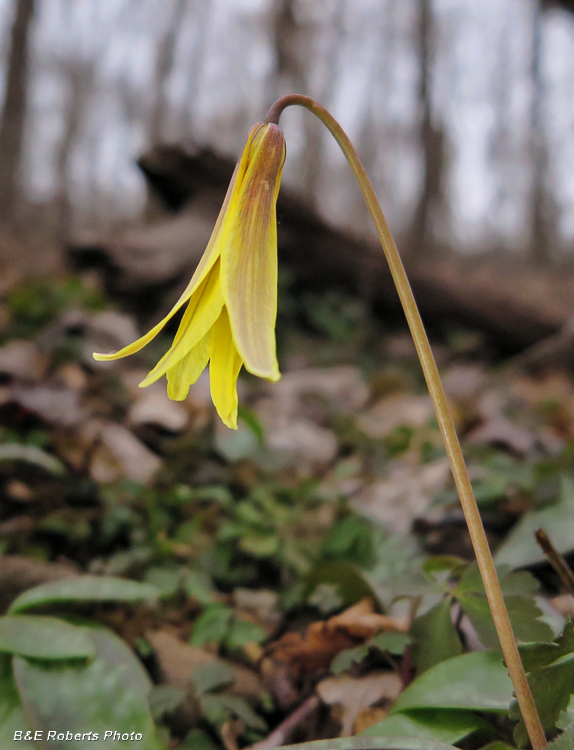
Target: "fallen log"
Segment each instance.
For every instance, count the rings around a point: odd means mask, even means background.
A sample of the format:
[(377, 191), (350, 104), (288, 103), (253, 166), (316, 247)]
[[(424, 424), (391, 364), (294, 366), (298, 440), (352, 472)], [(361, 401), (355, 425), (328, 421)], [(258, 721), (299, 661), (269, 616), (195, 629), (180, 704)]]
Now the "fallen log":
[[(148, 183), (172, 213), (153, 225), (136, 225), (107, 240), (76, 241), (67, 251), (76, 268), (99, 266), (112, 294), (122, 294), (136, 301), (136, 308), (154, 313), (151, 292), (156, 291), (158, 301), (165, 292), (188, 278), (202, 254), (233, 171), (234, 163), (206, 148), (189, 154), (178, 147), (156, 147), (137, 162)], [(406, 261), (407, 270), (423, 317), (429, 323), (455, 323), (483, 331), (500, 351), (507, 353), (517, 352), (557, 333), (574, 315), (574, 272), (565, 270), (533, 270), (515, 259), (505, 262), (499, 259), (463, 259), (453, 255), (448, 257)], [(277, 208), (280, 263), (290, 268), (299, 290), (338, 288), (362, 295), (378, 312), (387, 316), (393, 324), (404, 324), (400, 306), (382, 251), (376, 242), (329, 225), (287, 189), (281, 189)], [(137, 304), (143, 294), (146, 304)]]

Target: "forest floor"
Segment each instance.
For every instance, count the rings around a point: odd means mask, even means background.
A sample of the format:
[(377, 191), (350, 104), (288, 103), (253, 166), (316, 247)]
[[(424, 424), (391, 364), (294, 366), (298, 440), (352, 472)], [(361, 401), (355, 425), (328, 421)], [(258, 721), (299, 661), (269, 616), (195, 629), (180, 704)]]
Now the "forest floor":
[[(239, 429), (231, 432), (218, 421), (210, 400), (208, 374), (203, 374), (185, 402), (169, 402), (163, 381), (143, 390), (137, 384), (170, 344), (169, 332), (136, 356), (112, 364), (94, 362), (92, 351), (112, 351), (138, 337), (136, 320), (104, 296), (94, 278), (65, 275), (6, 279), (2, 288), (0, 359), (0, 555), (0, 603), (3, 611), (18, 594), (36, 584), (81, 574), (118, 576), (153, 584), (160, 591), (156, 606), (115, 603), (94, 606), (87, 614), (112, 629), (137, 653), (154, 683), (149, 705), (168, 747), (235, 750), (257, 743), (261, 747), (361, 733), (425, 736), (474, 748), (494, 739), (511, 743), (513, 723), (502, 708), (511, 698), (499, 661), (470, 699), (450, 675), (443, 678), (453, 694), (436, 697), (438, 683), (420, 681), (463, 653), (490, 654), (497, 644), (436, 421), (408, 331), (391, 329), (365, 309), (361, 301), (335, 291), (281, 298), (277, 336), (283, 379), (274, 384), (241, 375)], [(497, 359), (480, 333), (452, 326), (436, 332), (434, 347), (488, 535), (504, 580), (517, 636), (521, 641), (551, 641), (574, 608), (533, 537), (542, 526), (562, 553), (574, 550), (574, 381), (571, 373), (557, 368), (530, 374)], [(503, 694), (492, 716), (487, 701), (499, 687)]]

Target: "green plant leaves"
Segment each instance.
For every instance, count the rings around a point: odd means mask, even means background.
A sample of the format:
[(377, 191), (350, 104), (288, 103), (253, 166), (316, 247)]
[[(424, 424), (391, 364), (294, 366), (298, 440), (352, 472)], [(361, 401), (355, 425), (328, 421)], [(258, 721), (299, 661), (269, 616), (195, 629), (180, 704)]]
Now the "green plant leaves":
[(224, 693), (220, 694), (207, 693), (200, 698), (202, 710), (204, 714), (210, 723), (219, 728), (232, 716), (239, 718), (243, 721), (246, 726), (252, 729), (263, 731), (267, 730), (267, 724), (251, 707), (247, 701), (241, 697)]
[(361, 735), (357, 736), (326, 740), (321, 740), (284, 746), (274, 749), (277, 750), (452, 750), (452, 746), (447, 744), (430, 739), (422, 739), (414, 737), (375, 737)]
[(12, 604), (8, 612), (15, 613), (44, 606), (68, 602), (115, 601), (134, 603), (157, 599), (159, 591), (155, 586), (125, 579), (103, 576), (83, 575), (46, 584), (24, 591)]
[[(547, 731), (554, 729), (563, 711), (567, 709), (574, 691), (574, 629), (571, 622), (567, 622), (561, 635), (556, 638), (554, 645), (546, 643), (530, 644), (521, 648), (528, 679), (543, 727)], [(519, 721), (514, 734), (515, 741), (521, 747), (527, 744), (528, 738), (516, 701), (512, 701), (511, 716)]]
[(352, 648), (343, 650), (336, 655), (331, 662), (330, 669), (333, 674), (337, 675), (349, 669), (353, 664), (361, 662), (368, 655), (369, 649), (367, 645), (362, 645)]
[(550, 643), (545, 642), (539, 643), (529, 643), (520, 645), (519, 648), (522, 661), (526, 672), (530, 672), (534, 669), (548, 665), (552, 663), (561, 657), (574, 652), (574, 626), (569, 619), (565, 624), (562, 633), (558, 636)]
[(340, 652), (334, 657), (331, 663), (331, 672), (334, 674), (339, 674), (347, 670), (355, 663), (360, 663), (368, 654), (370, 648), (374, 648), (380, 651), (399, 656), (403, 653), (405, 647), (411, 643), (411, 637), (405, 633), (392, 631), (379, 633), (368, 640), (362, 645), (347, 649)]
[(368, 581), (363, 571), (357, 566), (349, 562), (343, 560), (339, 561), (330, 561), (315, 568), (305, 579), (305, 588), (304, 597), (306, 602), (320, 586), (327, 585), (332, 586), (335, 594), (339, 597), (338, 607), (352, 605), (364, 598), (368, 597), (378, 602), (378, 596)]
[(66, 470), (62, 462), (57, 458), (35, 445), (25, 445), (17, 443), (6, 443), (0, 446), (0, 462), (11, 461), (18, 461), (27, 463), (42, 468), (47, 472), (56, 476), (61, 476), (65, 474)]
[(369, 645), (378, 649), (381, 651), (386, 651), (392, 655), (401, 655), (403, 652), (406, 646), (410, 644), (412, 640), (411, 636), (401, 632), (395, 631), (388, 631), (386, 632), (382, 632), (374, 636), (368, 643)]
[(391, 715), (360, 733), (364, 736), (415, 737), (453, 744), (461, 740), (480, 729), (485, 729), (492, 733), (492, 727), (482, 719), (467, 711), (442, 709), (435, 710), (417, 710)]
[(491, 651), (479, 651), (451, 658), (432, 667), (421, 675), (402, 692), (391, 710), (392, 714), (415, 708), (458, 708), (472, 710), (501, 712), (507, 710), (512, 699), (512, 684), (499, 654)]
[(201, 647), (208, 643), (217, 646), (223, 643), (226, 648), (231, 650), (238, 649), (249, 643), (259, 643), (267, 638), (263, 628), (256, 624), (239, 618), (235, 616), (232, 608), (217, 603), (208, 606), (198, 618), (194, 625), (190, 640), (191, 645)]
[(39, 616), (16, 615), (0, 617), (0, 652), (40, 659), (91, 659), (95, 654), (95, 648), (94, 644), (85, 631), (56, 618)]
[(166, 714), (173, 712), (180, 704), (187, 694), (187, 690), (184, 690), (171, 685), (155, 685), (152, 689), (149, 695), (149, 703), (151, 712), (154, 720), (158, 721)]
[[(25, 710), (35, 729), (43, 730), (45, 740), (48, 731), (83, 733), (90, 731), (99, 733), (101, 742), (105, 732), (112, 729), (121, 733), (139, 732), (144, 736), (137, 746), (142, 750), (161, 750), (147, 703), (147, 698), (151, 685), (146, 673), (125, 643), (112, 633), (102, 628), (83, 628), (95, 645), (96, 656), (88, 666), (81, 666), (65, 663), (33, 662), (19, 656), (13, 657), (14, 676)], [(51, 741), (45, 744), (47, 750), (84, 750), (85, 741)], [(105, 747), (118, 748), (124, 745), (108, 737)]]
[[(11, 658), (4, 654), (0, 654), (0, 747), (7, 748), (12, 746), (15, 731), (23, 731), (23, 737), (31, 728), (25, 713), (13, 679), (11, 665)], [(23, 750), (38, 750), (35, 746), (26, 740), (22, 740), (17, 746)]]
[(202, 695), (208, 692), (230, 684), (235, 680), (235, 674), (232, 668), (223, 662), (215, 660), (209, 663), (203, 664), (195, 668), (192, 675), (192, 680), (195, 690), (198, 695)]
[(548, 750), (574, 750), (574, 725), (569, 728), (552, 742), (548, 746)]
[(563, 554), (574, 549), (574, 486), (571, 480), (562, 476), (558, 501), (552, 505), (541, 510), (526, 513), (510, 532), (498, 550), (495, 558), (497, 563), (507, 563), (514, 567), (520, 567), (544, 561), (545, 556), (535, 539), (534, 532), (540, 528), (544, 528), (556, 549)]
[[(498, 564), (496, 568), (502, 592), (506, 596), (516, 595), (519, 596), (534, 596), (539, 589), (540, 585), (536, 578), (527, 571), (514, 571), (511, 565), (505, 564)], [(485, 594), (484, 586), (477, 563), (473, 561), (465, 570), (462, 574), (456, 589), (457, 597), (459, 594), (478, 593)]]
[[(528, 674), (528, 679), (543, 727), (547, 732), (554, 728), (562, 711), (568, 707), (571, 695), (574, 691), (574, 654), (570, 654), (560, 658), (552, 664), (541, 668)], [(513, 702), (511, 709), (511, 718), (520, 719), (514, 733), (515, 740), (520, 747), (524, 747), (528, 742), (528, 736), (523, 722), (519, 713), (517, 704)]]
[[(505, 601), (515, 636), (520, 642), (551, 641), (554, 633), (548, 624), (537, 619), (543, 614), (533, 599), (522, 596), (505, 596)], [(486, 596), (470, 594), (461, 596), (457, 595), (458, 601), (473, 624), (482, 643), (488, 648), (500, 648), (499, 640)]]
[(178, 750), (220, 750), (221, 746), (215, 743), (205, 731), (198, 729), (193, 729), (185, 737), (178, 747)]
[(462, 653), (462, 645), (452, 621), (451, 612), (451, 598), (445, 598), (423, 615), (416, 618), (412, 623), (411, 634), (414, 641), (413, 648), (413, 662), (417, 667), (419, 674), (438, 663)]

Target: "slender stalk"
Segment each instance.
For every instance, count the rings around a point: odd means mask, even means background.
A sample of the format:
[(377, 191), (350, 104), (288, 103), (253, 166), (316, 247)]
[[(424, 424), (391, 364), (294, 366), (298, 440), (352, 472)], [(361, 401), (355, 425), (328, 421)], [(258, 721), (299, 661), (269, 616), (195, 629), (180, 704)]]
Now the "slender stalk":
[(488, 543), (442, 383), (426, 333), (402, 262), (376, 195), (363, 166), (352, 144), (339, 124), (328, 111), (312, 99), (301, 95), (289, 95), (279, 99), (269, 110), (265, 121), (277, 124), (283, 110), (290, 105), (302, 106), (317, 116), (332, 134), (343, 152), (358, 182), (372, 218), (402, 304), (433, 403), (439, 427), (443, 438), (488, 600), (503, 653), (533, 750), (541, 750), (547, 745), (544, 733), (526, 676), (512, 629), (493, 560)]
[(563, 555), (558, 552), (544, 529), (539, 529), (535, 531), (535, 537), (537, 542), (541, 548), (569, 594), (574, 595), (574, 573), (566, 561)]

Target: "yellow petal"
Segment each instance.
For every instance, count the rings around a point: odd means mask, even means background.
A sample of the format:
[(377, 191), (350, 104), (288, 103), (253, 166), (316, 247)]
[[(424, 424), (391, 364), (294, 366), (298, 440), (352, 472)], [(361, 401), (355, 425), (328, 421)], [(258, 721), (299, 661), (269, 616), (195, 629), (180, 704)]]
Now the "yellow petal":
[(210, 373), (210, 386), (211, 396), (218, 414), (226, 426), (232, 429), (237, 429), (238, 396), (236, 384), (238, 375), (242, 365), (242, 361), (233, 341), (227, 312), (224, 307), (220, 316), (212, 329)]
[(221, 229), (227, 212), (234, 196), (241, 187), (248, 167), (252, 140), (261, 126), (260, 122), (252, 128), (249, 134), (246, 146), (236, 166), (224, 201), (206, 249), (188, 285), (168, 314), (148, 332), (131, 344), (114, 353), (105, 354), (99, 353), (93, 353), (94, 360), (107, 361), (119, 359), (136, 353), (149, 343), (162, 329), (178, 310), (188, 301), (204, 280), (221, 254)]
[(248, 168), (241, 186), (231, 204), (229, 219), (222, 228), (221, 280), (224, 298), (236, 347), (248, 371), (255, 375), (273, 380), (280, 378), (275, 345), (275, 326), (277, 310), (277, 245), (276, 202), (285, 154), (284, 136), (276, 125), (263, 125), (254, 137)]
[(210, 356), (211, 348), (211, 331), (209, 331), (194, 348), (174, 366), (167, 371), (167, 392), (170, 399), (178, 401), (185, 400), (189, 392), (189, 386), (195, 383), (207, 365)]
[(217, 260), (213, 268), (190, 299), (171, 347), (168, 351), (140, 384), (140, 387), (146, 387), (157, 380), (193, 350), (208, 332), (220, 315), (223, 305), (223, 300), (221, 292), (219, 268), (219, 260)]

